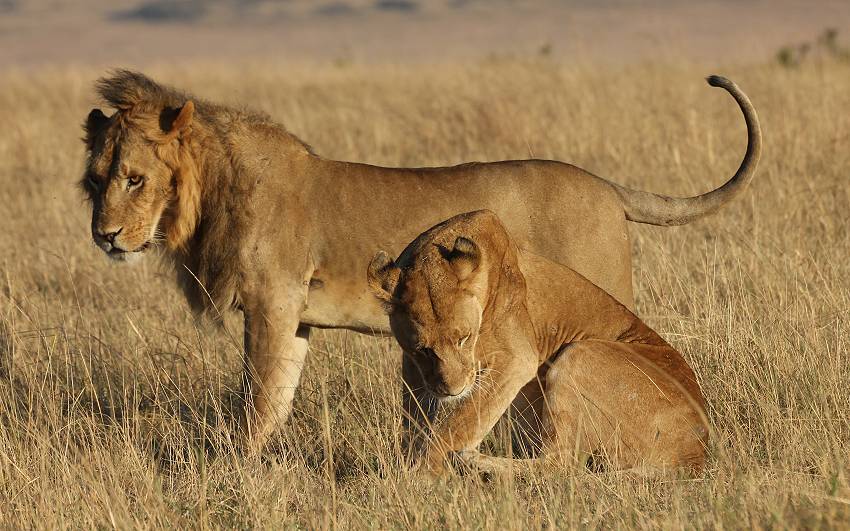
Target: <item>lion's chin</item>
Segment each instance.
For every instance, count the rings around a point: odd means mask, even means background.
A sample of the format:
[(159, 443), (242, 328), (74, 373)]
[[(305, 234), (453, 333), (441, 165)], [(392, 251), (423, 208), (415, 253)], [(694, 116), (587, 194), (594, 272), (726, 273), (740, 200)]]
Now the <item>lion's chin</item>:
[(134, 252), (129, 252), (107, 253), (110, 258), (115, 261), (130, 264), (138, 263), (143, 258), (144, 252)]

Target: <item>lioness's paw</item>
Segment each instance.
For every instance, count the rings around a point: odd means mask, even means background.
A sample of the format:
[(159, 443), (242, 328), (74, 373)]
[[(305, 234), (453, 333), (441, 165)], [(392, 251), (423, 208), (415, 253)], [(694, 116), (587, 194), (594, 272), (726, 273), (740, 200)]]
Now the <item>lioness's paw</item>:
[(510, 474), (512, 468), (510, 459), (501, 458), (486, 456), (476, 452), (460, 452), (455, 455), (455, 467), (462, 475), (476, 475), (483, 481), (488, 483), (493, 481), (498, 477)]

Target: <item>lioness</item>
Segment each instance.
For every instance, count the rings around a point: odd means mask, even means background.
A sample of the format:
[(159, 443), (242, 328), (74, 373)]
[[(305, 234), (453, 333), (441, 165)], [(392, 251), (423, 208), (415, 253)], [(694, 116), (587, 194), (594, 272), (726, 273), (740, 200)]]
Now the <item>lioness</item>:
[(84, 126), (88, 158), (82, 184), (92, 203), (91, 233), (96, 244), (113, 259), (129, 261), (159, 247), (175, 264), (179, 282), (194, 309), (214, 316), (235, 307), (244, 313), (246, 357), (251, 393), (245, 427), (251, 447), (259, 447), (277, 424), (287, 418), (306, 355), (310, 327), (345, 328), (368, 333), (389, 333), (387, 317), (369, 292), (361, 269), (379, 247), (398, 251), (419, 232), (418, 228), (464, 211), (485, 208), (495, 210), (522, 246), (574, 268), (631, 308), (633, 302), (627, 220), (660, 225), (681, 224), (713, 212), (741, 192), (752, 179), (762, 147), (758, 118), (749, 100), (733, 83), (721, 77), (709, 77), (709, 83), (729, 91), (743, 111), (748, 130), (748, 149), (738, 172), (720, 188), (699, 197), (679, 199), (626, 189), (564, 163), (539, 160), (474, 163), (445, 168), (388, 168), (323, 159), (269, 117), (200, 101), (132, 71), (119, 71), (98, 81), (98, 93), (116, 111), (110, 116), (92, 109)]
[(701, 470), (708, 434), (704, 400), (693, 372), (679, 353), (617, 300), (570, 268), (518, 248), (498, 218), (488, 210), (455, 216), (421, 234), (393, 262), (385, 252), (378, 252), (368, 267), (367, 280), (374, 294), (385, 304), (394, 334), (404, 353), (402, 365), (406, 444), (417, 448), (433, 423), (441, 403), (460, 401), (447, 417), (438, 422), (422, 458), (425, 465), (439, 472), (453, 456), (485, 469), (499, 460), (477, 455), (479, 443), (512, 404), (524, 433), (533, 441), (539, 441), (546, 455), (581, 455), (614, 468), (645, 466), (654, 468), (683, 467)]

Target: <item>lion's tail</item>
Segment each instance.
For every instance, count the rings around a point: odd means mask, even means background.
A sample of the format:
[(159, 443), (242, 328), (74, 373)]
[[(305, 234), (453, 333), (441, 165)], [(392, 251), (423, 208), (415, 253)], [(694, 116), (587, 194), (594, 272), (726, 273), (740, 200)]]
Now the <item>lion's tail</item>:
[(755, 109), (747, 96), (735, 83), (721, 76), (713, 75), (707, 78), (708, 85), (722, 88), (729, 92), (738, 104), (744, 116), (748, 133), (748, 144), (745, 156), (738, 170), (725, 184), (714, 190), (698, 196), (685, 198), (675, 198), (648, 192), (629, 189), (612, 183), (623, 202), (627, 219), (635, 222), (665, 226), (682, 225), (712, 213), (716, 211), (743, 191), (753, 178), (762, 151), (762, 136), (759, 122)]

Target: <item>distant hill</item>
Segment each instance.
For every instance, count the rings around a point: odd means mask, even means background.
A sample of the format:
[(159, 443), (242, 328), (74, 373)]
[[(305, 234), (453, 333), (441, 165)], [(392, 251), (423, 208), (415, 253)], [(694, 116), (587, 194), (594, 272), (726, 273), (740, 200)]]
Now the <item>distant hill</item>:
[(845, 0), (821, 0), (814, 4), (795, 0), (745, 0), (738, 2), (719, 0), (650, 0), (640, 3), (623, 0), (430, 0), (140, 0), (57, 2), (46, 0), (0, 0), (0, 66), (52, 63), (129, 64), (196, 59), (220, 60), (269, 59), (289, 61), (427, 62), (499, 56), (523, 56), (539, 54), (579, 61), (691, 60), (709, 62), (744, 62), (772, 58), (781, 47), (810, 39), (828, 27), (838, 28), (840, 35), (850, 34), (850, 3)]

